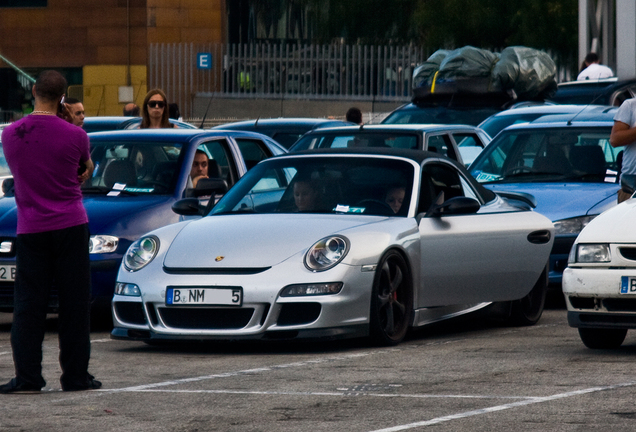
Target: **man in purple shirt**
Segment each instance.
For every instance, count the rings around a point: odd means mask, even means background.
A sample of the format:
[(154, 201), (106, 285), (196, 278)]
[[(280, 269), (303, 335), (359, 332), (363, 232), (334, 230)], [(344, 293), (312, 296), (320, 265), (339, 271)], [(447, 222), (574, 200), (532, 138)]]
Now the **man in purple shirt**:
[(5, 156), (13, 176), (18, 219), (16, 247), (16, 276), (14, 292), (14, 311), (11, 339), (16, 377), (0, 387), (0, 393), (39, 392), (46, 384), (42, 374), (42, 343), (44, 337), (48, 299), (51, 286), (57, 286), (59, 301), (59, 326), (60, 364), (63, 373), (60, 380), (63, 391), (98, 389), (102, 384), (87, 372), (90, 355), (90, 275), (88, 218), (82, 202), (81, 184), (91, 176), (94, 167), (90, 157), (87, 133), (56, 115), (67, 85), (66, 81), (60, 73), (48, 69), (40, 74), (33, 88), (36, 109), (29, 115), (5, 128), (2, 134), (2, 143)]

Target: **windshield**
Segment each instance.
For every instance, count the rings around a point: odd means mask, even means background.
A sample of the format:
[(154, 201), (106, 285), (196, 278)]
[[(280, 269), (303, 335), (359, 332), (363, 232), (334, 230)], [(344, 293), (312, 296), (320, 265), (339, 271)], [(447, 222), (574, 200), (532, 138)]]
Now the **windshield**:
[(601, 127), (569, 128), (546, 128), (526, 130), (507, 130), (502, 132), (491, 142), (470, 167), (471, 174), (481, 183), (504, 182), (556, 182), (565, 180), (579, 182), (616, 182), (618, 167), (617, 158), (621, 149), (612, 147), (609, 143), (610, 127)]
[(297, 142), (290, 151), (292, 152), (310, 149), (323, 148), (350, 148), (375, 147), (409, 149), (417, 149), (422, 147), (419, 143), (420, 134), (413, 133), (387, 132), (372, 130), (368, 132), (359, 132), (357, 130), (338, 133), (324, 133), (326, 134), (314, 133), (306, 136)]
[(95, 168), (92, 178), (83, 184), (82, 189), (84, 193), (109, 193), (109, 196), (123, 194), (172, 194), (175, 188), (180, 165), (178, 161), (182, 149), (181, 144), (175, 144), (163, 142), (145, 142), (137, 140), (133, 142), (111, 142), (95, 141), (91, 142), (91, 158), (95, 164)]
[(367, 157), (354, 156), (320, 157), (284, 158), (267, 160), (249, 171), (212, 209), (211, 214), (244, 213), (333, 213), (365, 215), (404, 216), (408, 214), (414, 175), (414, 166), (407, 161), (389, 158)]

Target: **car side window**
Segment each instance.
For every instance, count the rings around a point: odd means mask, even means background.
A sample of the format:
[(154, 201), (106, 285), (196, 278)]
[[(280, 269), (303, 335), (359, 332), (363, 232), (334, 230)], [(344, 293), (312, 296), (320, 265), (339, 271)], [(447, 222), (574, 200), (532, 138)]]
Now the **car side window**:
[(208, 177), (213, 178), (220, 178), (225, 180), (230, 188), (238, 179), (238, 174), (236, 170), (236, 164), (230, 150), (228, 142), (224, 139), (219, 139), (207, 142), (199, 146), (199, 149), (204, 151), (209, 156), (208, 173)]
[(475, 147), (484, 148), (484, 144), (477, 134), (473, 133), (453, 133), (452, 135), (458, 147)]
[(236, 141), (238, 145), (247, 169), (248, 170), (260, 162), (260, 161), (272, 156), (271, 153), (266, 146), (261, 140), (256, 139), (236, 138)]
[(439, 153), (452, 159), (457, 160), (457, 156), (454, 150), (452, 142), (450, 137), (446, 134), (441, 134), (439, 135), (433, 135), (428, 137), (426, 150), (434, 152)]
[[(429, 163), (423, 166), (421, 180), (419, 201), (418, 202), (418, 213), (426, 212), (436, 200), (438, 196), (442, 193), (444, 194), (444, 201), (454, 197), (465, 196), (463, 183), (455, 168), (449, 165), (438, 163)], [(472, 192), (467, 196), (476, 198)]]

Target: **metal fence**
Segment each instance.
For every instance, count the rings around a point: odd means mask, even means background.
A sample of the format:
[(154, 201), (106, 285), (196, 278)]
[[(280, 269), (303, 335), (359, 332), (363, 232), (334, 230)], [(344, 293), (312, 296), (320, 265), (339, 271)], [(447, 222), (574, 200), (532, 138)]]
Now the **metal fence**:
[(410, 46), (313, 45), (267, 44), (224, 45), (220, 44), (151, 44), (149, 59), (149, 88), (159, 87), (165, 90), (169, 99), (178, 103), (185, 118), (191, 113), (193, 96), (198, 93), (220, 94), (232, 97), (266, 98), (331, 99), (391, 101), (408, 101), (411, 96), (412, 69), (428, 57), (423, 49)]
[[(169, 100), (178, 103), (184, 118), (192, 114), (192, 102), (196, 94), (220, 95), (230, 97), (293, 99), (318, 99), (378, 101), (408, 101), (412, 95), (412, 70), (427, 59), (430, 54), (423, 49), (412, 46), (391, 46), (291, 44), (154, 44), (150, 46), (148, 82), (149, 88), (159, 87), (166, 91)], [(570, 78), (568, 65), (560, 65), (556, 80), (562, 81)]]

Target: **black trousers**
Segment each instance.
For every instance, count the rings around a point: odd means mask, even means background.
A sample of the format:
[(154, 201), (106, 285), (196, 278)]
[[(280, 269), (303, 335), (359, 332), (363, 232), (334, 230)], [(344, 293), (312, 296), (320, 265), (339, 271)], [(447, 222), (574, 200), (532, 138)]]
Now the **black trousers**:
[(61, 382), (62, 388), (73, 386), (85, 386), (88, 381), (88, 366), (90, 355), (90, 295), (89, 229), (87, 223), (64, 229), (32, 234), (21, 234), (17, 236), (16, 249), (16, 278), (14, 292), (14, 314), (11, 335), (11, 341), (18, 384), (23, 382), (43, 387), (45, 383), (42, 373), (42, 343), (44, 339), (48, 299), (53, 283), (57, 287), (59, 298), (59, 312), (58, 316), (59, 330), (60, 363), (62, 371)]

